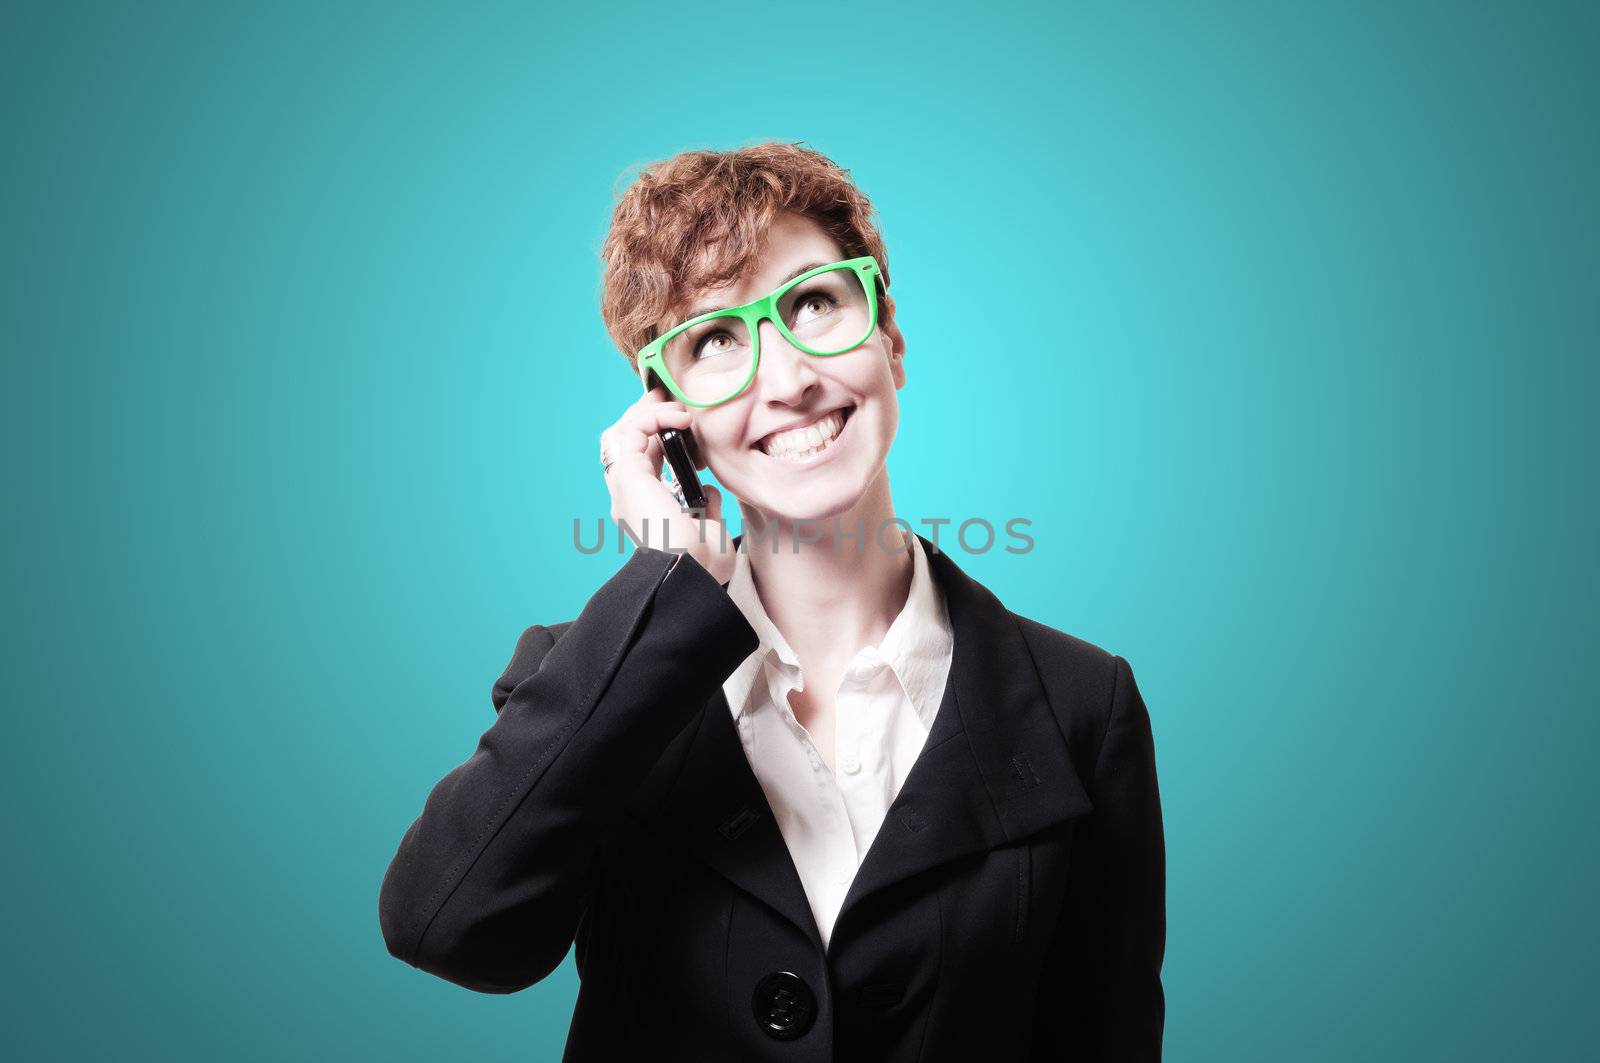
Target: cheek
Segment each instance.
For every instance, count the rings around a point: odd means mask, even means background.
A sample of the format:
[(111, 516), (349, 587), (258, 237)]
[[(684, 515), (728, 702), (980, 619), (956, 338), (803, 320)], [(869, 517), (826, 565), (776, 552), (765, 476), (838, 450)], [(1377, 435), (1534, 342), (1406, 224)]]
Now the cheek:
[(709, 464), (736, 458), (746, 449), (744, 445), (744, 419), (740, 417), (718, 416), (714, 412), (698, 415), (691, 426), (703, 456)]
[(879, 418), (880, 430), (879, 435), (880, 441), (885, 450), (891, 445), (897, 434), (898, 426), (898, 392), (891, 389), (886, 396), (880, 402), (880, 414)]
[(880, 418), (891, 425), (898, 417), (899, 389), (896, 383), (894, 371), (887, 359), (884, 358), (873, 366), (870, 377), (861, 381), (860, 390), (871, 398), (880, 409)]

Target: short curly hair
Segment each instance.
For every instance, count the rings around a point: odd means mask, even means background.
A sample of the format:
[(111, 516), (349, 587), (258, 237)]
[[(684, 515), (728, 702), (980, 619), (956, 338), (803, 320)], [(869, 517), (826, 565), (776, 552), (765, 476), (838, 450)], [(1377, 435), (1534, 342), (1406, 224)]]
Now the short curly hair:
[[(671, 325), (699, 291), (731, 282), (763, 251), (772, 219), (780, 212), (791, 212), (812, 219), (840, 246), (846, 258), (872, 255), (878, 262), (884, 287), (889, 285), (889, 263), (874, 209), (843, 167), (802, 143), (768, 142), (726, 151), (690, 150), (646, 167), (618, 199), (600, 255), (603, 262), (601, 312), (609, 336), (636, 370), (636, 352)], [(880, 319), (887, 315), (880, 293)]]

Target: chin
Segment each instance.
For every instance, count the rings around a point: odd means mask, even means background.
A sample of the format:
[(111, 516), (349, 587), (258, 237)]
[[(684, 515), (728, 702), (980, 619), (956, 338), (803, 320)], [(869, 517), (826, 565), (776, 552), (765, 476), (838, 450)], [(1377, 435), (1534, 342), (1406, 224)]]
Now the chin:
[(848, 511), (854, 504), (854, 499), (842, 499), (835, 502), (800, 507), (781, 514), (784, 519), (792, 521), (808, 520), (813, 521), (827, 521), (836, 516), (840, 516)]
[(784, 494), (780, 499), (771, 497), (771, 485), (763, 485), (763, 489), (742, 497), (745, 505), (753, 506), (771, 518), (792, 522), (802, 520), (825, 521), (848, 512), (865, 494), (867, 483), (857, 481), (845, 489), (838, 485), (818, 482)]

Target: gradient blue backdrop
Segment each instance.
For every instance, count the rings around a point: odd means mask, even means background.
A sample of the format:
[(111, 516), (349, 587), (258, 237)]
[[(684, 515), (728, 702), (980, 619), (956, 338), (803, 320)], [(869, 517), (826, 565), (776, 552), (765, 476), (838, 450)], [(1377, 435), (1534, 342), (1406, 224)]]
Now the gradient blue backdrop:
[(840, 160), (879, 205), (909, 354), (891, 481), (903, 514), (1032, 518), (1035, 552), (956, 557), (1014, 609), (1129, 657), (1151, 708), (1169, 849), (1168, 1057), (1185, 1061), (1577, 1059), (1590, 1041), (1597, 889), (1593, 693), (1597, 304), (1597, 10), (1591, 5), (721, 5), (61, 5), (9, 2), (0, 18), (4, 274), (6, 1024), (17, 1059), (556, 1059), (577, 987), (573, 966), (513, 997), (475, 996), (389, 958), (375, 916), (381, 873), (434, 781), (468, 756), (494, 717), (488, 693), (525, 625), (569, 619), (622, 559), (573, 552), (570, 519), (607, 513), (595, 437), (635, 393), (597, 318), (597, 257), (614, 193), (636, 166), (686, 148), (798, 138)]

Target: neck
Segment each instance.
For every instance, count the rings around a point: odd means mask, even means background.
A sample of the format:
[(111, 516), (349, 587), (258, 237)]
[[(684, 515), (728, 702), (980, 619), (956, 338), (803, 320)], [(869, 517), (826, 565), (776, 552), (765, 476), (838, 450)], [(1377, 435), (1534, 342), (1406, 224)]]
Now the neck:
[(843, 665), (862, 645), (878, 645), (907, 601), (912, 578), (911, 531), (889, 522), (895, 515), (885, 468), (854, 506), (834, 518), (815, 521), (795, 521), (741, 508), (745, 531), (742, 547), (747, 552), (755, 588), (768, 615), (804, 664)]

